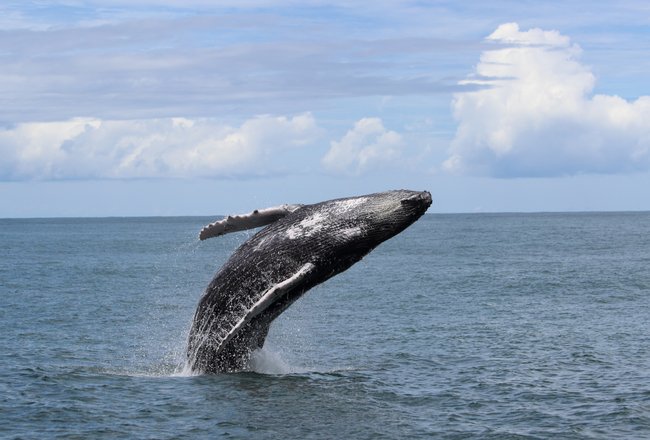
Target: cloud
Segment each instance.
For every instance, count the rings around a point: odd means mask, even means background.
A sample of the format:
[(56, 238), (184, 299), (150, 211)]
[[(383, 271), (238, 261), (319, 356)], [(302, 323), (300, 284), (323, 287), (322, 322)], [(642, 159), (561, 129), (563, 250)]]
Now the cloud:
[[(434, 35), (388, 35), (370, 25), (361, 29), (340, 17), (356, 14), (347, 8), (325, 13), (322, 7), (306, 6), (302, 14), (279, 6), (267, 9), (230, 8), (207, 1), (194, 2), (198, 10), (176, 10), (172, 5), (185, 3), (160, 1), (160, 8), (149, 8), (146, 3), (124, 2), (130, 6), (95, 8), (87, 3), (31, 7), (24, 1), (7, 10), (0, 6), (0, 96), (12, 104), (0, 106), (0, 123), (68, 120), (77, 117), (108, 119), (148, 119), (181, 116), (195, 118), (226, 114), (246, 118), (256, 114), (294, 114), (330, 106), (326, 101), (381, 96), (420, 96), (424, 94), (445, 94), (461, 89), (457, 83), (463, 72), (459, 63), (451, 73), (446, 62), (441, 66), (431, 61), (474, 54), (476, 43)], [(4, 12), (28, 22), (22, 27), (3, 27)]]
[(97, 178), (202, 177), (222, 177), (260, 175), (283, 171), (282, 158), (291, 151), (309, 144), (319, 137), (321, 131), (310, 113), (291, 117), (260, 116), (247, 120), (238, 127), (229, 126), (212, 119), (199, 119), (173, 118), (123, 121), (80, 118), (57, 122), (24, 123), (0, 130), (0, 180), (7, 180)]
[(587, 173), (620, 173), (649, 170), (650, 164), (650, 96), (642, 96), (631, 102), (616, 96), (592, 94), (595, 84), (595, 78), (590, 69), (579, 61), (581, 49), (560, 32), (537, 29), (521, 31), (516, 23), (508, 23), (498, 27), (486, 40), (502, 47), (483, 52), (474, 75), (464, 83), (486, 87), (481, 90), (455, 94), (452, 106), (458, 125), (450, 155), (443, 165), (447, 171), (503, 177), (526, 177), (571, 175)]
[(340, 141), (333, 141), (329, 150), (322, 159), (323, 166), (330, 171), (347, 174), (360, 174), (374, 167), (389, 163), (400, 156), (403, 143), (401, 135), (394, 131), (387, 130), (383, 125), (380, 118), (363, 118), (355, 123), (354, 127), (346, 133)]

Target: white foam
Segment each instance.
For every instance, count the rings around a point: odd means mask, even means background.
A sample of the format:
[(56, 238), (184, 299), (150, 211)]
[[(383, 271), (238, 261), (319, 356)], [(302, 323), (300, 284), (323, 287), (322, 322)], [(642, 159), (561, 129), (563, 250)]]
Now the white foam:
[(171, 377), (188, 377), (197, 376), (201, 375), (201, 373), (197, 371), (191, 369), (189, 362), (185, 362), (182, 367), (183, 368), (176, 370), (172, 375), (171, 373)]

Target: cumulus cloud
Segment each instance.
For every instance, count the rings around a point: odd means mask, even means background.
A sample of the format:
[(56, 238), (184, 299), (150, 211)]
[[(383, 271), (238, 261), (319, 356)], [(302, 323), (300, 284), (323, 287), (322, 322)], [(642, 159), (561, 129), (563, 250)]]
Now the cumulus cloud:
[(345, 134), (341, 140), (332, 142), (329, 150), (323, 158), (322, 163), (327, 170), (346, 174), (359, 174), (372, 168), (389, 162), (400, 156), (403, 143), (401, 135), (394, 131), (386, 130), (380, 118), (363, 118), (355, 123), (354, 127)]
[(617, 96), (593, 94), (596, 79), (589, 68), (580, 62), (581, 48), (559, 32), (534, 29), (523, 31), (514, 23), (500, 25), (486, 40), (500, 46), (482, 53), (474, 75), (463, 82), (485, 87), (479, 90), (455, 94), (452, 105), (458, 128), (451, 146), (450, 156), (443, 165), (448, 171), (506, 177), (560, 176), (587, 173), (617, 173), (648, 170), (650, 165), (650, 96), (642, 96), (632, 102)]
[(197, 119), (173, 118), (122, 121), (78, 118), (66, 121), (40, 123), (23, 123), (0, 130), (0, 180), (38, 179), (173, 177), (214, 177), (252, 175), (263, 175), (274, 171), (273, 166), (280, 163), (276, 158), (291, 150), (311, 143), (319, 136), (320, 131), (311, 113), (290, 117), (263, 116), (252, 118), (235, 127), (220, 123), (212, 119)]

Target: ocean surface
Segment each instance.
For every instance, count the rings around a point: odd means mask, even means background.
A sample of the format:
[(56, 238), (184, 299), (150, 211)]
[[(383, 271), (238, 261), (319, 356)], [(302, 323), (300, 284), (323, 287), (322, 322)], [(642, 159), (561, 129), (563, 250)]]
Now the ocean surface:
[(186, 339), (198, 298), (220, 265), (251, 233), (238, 233), (199, 243), (196, 233), (213, 218), (0, 219), (0, 439), (99, 439), (130, 438), (395, 439), (418, 438), (463, 439), (650, 439), (650, 213), (572, 213), (568, 214), (509, 214), (427, 215), (403, 233), (385, 243), (351, 269), (312, 290), (274, 322), (264, 349), (255, 354), (253, 371), (233, 374), (194, 376), (182, 372)]

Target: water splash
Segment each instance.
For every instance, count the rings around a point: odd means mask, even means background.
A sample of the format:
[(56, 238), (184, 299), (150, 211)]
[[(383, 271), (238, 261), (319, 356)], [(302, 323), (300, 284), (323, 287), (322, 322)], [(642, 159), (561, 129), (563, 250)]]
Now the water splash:
[(185, 362), (179, 366), (170, 376), (173, 377), (187, 377), (198, 376), (202, 374), (200, 373), (192, 370), (188, 362)]
[(251, 371), (261, 374), (278, 375), (307, 373), (308, 369), (302, 367), (291, 365), (284, 360), (279, 353), (265, 347), (252, 352), (250, 362), (250, 367)]

